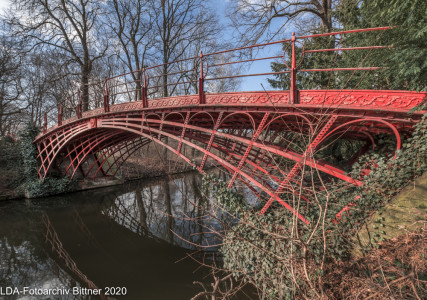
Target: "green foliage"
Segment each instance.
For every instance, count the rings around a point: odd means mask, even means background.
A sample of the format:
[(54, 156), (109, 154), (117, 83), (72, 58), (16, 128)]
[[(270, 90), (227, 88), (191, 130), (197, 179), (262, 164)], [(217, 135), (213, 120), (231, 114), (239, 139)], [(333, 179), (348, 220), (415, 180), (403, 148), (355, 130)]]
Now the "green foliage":
[(318, 151), (315, 156), (316, 159), (325, 160), (334, 165), (339, 166), (344, 169), (348, 167), (344, 164), (348, 161), (357, 153), (364, 143), (363, 141), (359, 141), (343, 139), (337, 139), (330, 147), (326, 147)]
[(22, 159), (23, 167), (23, 172), (24, 176), (28, 179), (32, 179), (38, 177), (37, 171), (38, 169), (38, 163), (36, 158), (38, 154), (36, 147), (33, 143), (35, 138), (39, 132), (39, 130), (33, 123), (29, 123), (21, 134), (20, 137), (20, 150)]
[(388, 25), (397, 26), (394, 34), (390, 34), (390, 40), (397, 50), (390, 53), (388, 65), (389, 69), (385, 72), (388, 76), (394, 75), (393, 87), (398, 88), (405, 88), (413, 90), (425, 90), (427, 87), (427, 62), (426, 58), (427, 54), (427, 24), (426, 20), (427, 2), (422, 0), (414, 0), (410, 1), (400, 0), (381, 0), (377, 1), (367, 1), (364, 6), (363, 9), (372, 24), (379, 23), (384, 23), (388, 21)]
[(72, 188), (74, 182), (67, 177), (61, 178), (53, 178), (49, 177), (43, 180), (36, 178), (32, 180), (27, 180), (24, 185), (27, 195), (32, 198), (42, 197), (46, 196), (59, 194), (69, 192)]
[(383, 242), (385, 240), (386, 236), (386, 232), (384, 230), (385, 226), (385, 217), (382, 217), (381, 215), (375, 219), (374, 222), (375, 225), (373, 226), (374, 232), (371, 233), (371, 241), (370, 239), (371, 245), (372, 245), (376, 248), (380, 247), (379, 246), (379, 242)]
[(359, 163), (355, 165), (353, 170), (352, 175), (360, 174), (361, 170), (368, 165), (375, 165), (371, 169), (369, 175), (364, 177), (364, 186), (358, 189), (361, 195), (367, 197), (381, 197), (394, 195), (396, 191), (407, 185), (413, 178), (427, 171), (427, 116), (425, 113), (420, 122), (414, 126), (414, 131), (412, 135), (402, 146), (402, 151), (396, 151), (394, 159), (389, 159), (383, 155), (376, 153), (364, 156)]
[[(354, 164), (350, 175), (358, 179), (363, 170), (370, 169), (369, 174), (363, 177), (363, 185), (359, 187), (337, 185), (333, 182), (327, 183), (325, 190), (316, 192), (316, 199), (309, 199), (313, 205), (304, 205), (305, 202), (300, 203), (300, 212), (310, 219), (310, 225), (305, 225), (298, 221), (294, 215), (281, 207), (269, 209), (266, 214), (260, 216), (257, 211), (248, 211), (246, 205), (239, 194), (226, 188), (226, 184), (222, 181), (214, 180), (212, 176), (204, 178), (204, 189), (214, 191), (212, 195), (218, 198), (222, 207), (239, 218), (239, 222), (234, 226), (226, 228), (223, 244), (220, 250), (224, 260), (224, 268), (233, 274), (235, 278), (248, 282), (257, 287), (266, 299), (294, 299), (297, 295), (309, 298), (316, 297), (315, 291), (322, 289), (316, 283), (321, 284), (322, 270), (318, 267), (323, 263), (333, 263), (338, 260), (350, 259), (355, 235), (373, 213), (379, 210), (398, 192), (414, 179), (414, 177), (427, 171), (427, 113), (415, 127), (412, 136), (403, 143), (402, 150), (397, 152), (395, 158), (387, 157), (383, 152), (371, 152), (360, 158), (358, 163)], [(375, 248), (386, 238), (384, 228), (384, 220), (381, 216), (375, 220), (375, 229), (371, 236), (371, 247)], [(336, 213), (350, 203), (356, 203), (349, 212), (343, 213), (339, 225), (330, 221), (336, 218)], [(293, 207), (297, 206), (298, 197), (286, 199)], [(380, 141), (386, 148), (390, 141), (382, 136)], [(365, 253), (370, 249), (362, 249)], [(303, 272), (304, 267), (308, 273)]]
[(38, 177), (38, 169), (39, 165), (37, 158), (38, 153), (35, 145), (33, 142), (39, 131), (37, 127), (30, 123), (27, 126), (20, 137), (20, 150), (23, 166), (24, 182), (20, 188), (24, 189), (28, 197), (34, 198), (63, 193), (71, 190), (73, 186), (74, 182), (67, 177), (61, 178), (56, 178), (48, 177), (43, 180)]
[[(394, 46), (390, 49), (383, 49), (314, 53), (306, 53), (303, 62), (297, 69), (335, 68), (356, 67), (380, 67), (384, 69), (374, 71), (342, 72), (297, 72), (297, 88), (302, 89), (324, 88), (337, 89), (345, 88), (370, 89), (384, 89), (427, 90), (427, 84), (427, 23), (424, 18), (427, 10), (427, 1), (421, 0), (408, 1), (404, 0), (379, 0), (375, 1), (343, 0), (335, 8), (333, 13), (337, 26), (336, 30), (346, 30), (375, 27), (396, 26), (393, 30), (348, 34), (333, 40), (329, 38), (317, 38), (304, 40), (304, 50), (340, 47), (385, 46)], [(269, 79), (269, 83), (276, 88), (289, 89), (290, 79), (288, 74), (279, 74), (273, 79)], [(285, 70), (285, 64), (276, 62), (271, 65), (274, 72)], [(296, 51), (297, 63), (302, 56), (302, 45), (297, 43)], [(284, 46), (289, 57), (291, 47)], [(316, 29), (313, 34), (322, 32)]]
[(368, 50), (364, 52), (354, 51), (353, 57), (369, 54), (366, 60), (366, 64), (377, 64), (381, 62), (381, 66), (386, 68), (379, 74), (382, 78), (376, 80), (383, 83), (383, 88), (394, 89), (423, 90), (427, 89), (427, 62), (425, 58), (427, 54), (427, 24), (425, 17), (427, 9), (427, 2), (423, 0), (386, 0), (368, 1), (344, 0), (336, 12), (339, 22), (343, 24), (345, 29), (363, 28), (387, 26), (397, 26), (392, 30), (384, 31), (380, 34), (366, 33), (362, 35), (347, 35), (344, 45), (392, 45), (393, 49), (387, 51), (381, 50), (372, 51)]
[(207, 197), (213, 197), (222, 208), (230, 214), (236, 216), (246, 208), (244, 197), (240, 194), (231, 189), (227, 188), (227, 183), (223, 180), (218, 178), (213, 174), (209, 174), (202, 177), (202, 190)]

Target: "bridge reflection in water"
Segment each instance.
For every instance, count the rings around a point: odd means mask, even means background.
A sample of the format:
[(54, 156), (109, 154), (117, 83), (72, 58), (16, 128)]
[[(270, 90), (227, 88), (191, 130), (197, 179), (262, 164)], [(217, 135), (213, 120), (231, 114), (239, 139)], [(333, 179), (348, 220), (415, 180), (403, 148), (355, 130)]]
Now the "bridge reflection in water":
[[(0, 228), (0, 286), (28, 286), (40, 288), (70, 288), (74, 286), (100, 288), (110, 286), (127, 287), (128, 295), (123, 299), (188, 299), (197, 292), (197, 287), (192, 284), (194, 280), (203, 281), (207, 270), (194, 271), (200, 266), (189, 258), (182, 260), (188, 253), (192, 253), (195, 246), (185, 242), (185, 238), (195, 244), (210, 245), (218, 242), (211, 233), (199, 234), (207, 231), (205, 226), (217, 226), (210, 220), (204, 220), (204, 213), (199, 206), (201, 179), (197, 173), (188, 173), (176, 177), (137, 182), (123, 186), (82, 192), (28, 202), (6, 202), (0, 204), (0, 215), (2, 222)], [(193, 222), (195, 218), (200, 218), (200, 222)], [(79, 299), (71, 297), (67, 299)]]

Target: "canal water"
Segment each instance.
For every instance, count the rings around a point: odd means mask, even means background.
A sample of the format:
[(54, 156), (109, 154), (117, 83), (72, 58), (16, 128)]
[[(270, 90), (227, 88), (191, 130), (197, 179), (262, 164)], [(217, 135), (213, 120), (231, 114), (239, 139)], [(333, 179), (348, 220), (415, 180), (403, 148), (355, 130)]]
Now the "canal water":
[[(188, 173), (178, 176), (134, 182), (124, 185), (32, 200), (0, 202), (0, 295), (0, 299), (100, 299), (89, 295), (99, 288), (113, 299), (189, 299), (202, 290), (193, 281), (210, 282), (209, 270), (200, 266), (196, 259), (211, 261), (217, 256), (215, 252), (218, 239), (211, 231), (217, 229), (218, 224), (206, 215), (201, 194), (201, 176), (197, 173)], [(63, 295), (35, 296), (30, 294), (47, 292), (54, 290)], [(10, 295), (12, 288), (22, 293)], [(201, 251), (195, 245), (203, 245), (206, 251)]]

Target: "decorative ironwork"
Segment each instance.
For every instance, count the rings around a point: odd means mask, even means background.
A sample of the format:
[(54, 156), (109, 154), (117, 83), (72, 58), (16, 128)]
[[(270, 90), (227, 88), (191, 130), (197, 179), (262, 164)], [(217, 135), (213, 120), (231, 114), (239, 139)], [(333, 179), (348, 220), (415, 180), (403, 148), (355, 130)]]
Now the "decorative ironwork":
[[(302, 187), (298, 192), (290, 186), (301, 181), (297, 178), (302, 167), (307, 166), (330, 176), (354, 185), (362, 185), (361, 178), (352, 178), (343, 170), (325, 161), (315, 159), (314, 154), (321, 145), (336, 135), (365, 142), (361, 149), (347, 162), (348, 166), (355, 162), (358, 156), (375, 146), (373, 134), (386, 134), (395, 136), (397, 150), (401, 146), (401, 135), (411, 132), (413, 125), (421, 119), (422, 111), (409, 116), (408, 111), (422, 102), (427, 96), (426, 92), (363, 90), (296, 90), (296, 78), (298, 72), (371, 71), (380, 67), (299, 70), (295, 56), (295, 42), (327, 35), (351, 34), (358, 32), (389, 30), (389, 26), (298, 37), (293, 35), (291, 39), (205, 54), (167, 64), (171, 66), (180, 62), (198, 62), (194, 69), (162, 74), (154, 72), (164, 65), (149, 67), (133, 72), (140, 81), (128, 80), (129, 73), (110, 78), (100, 83), (104, 91), (102, 95), (91, 94), (89, 99), (104, 106), (82, 113), (81, 101), (77, 102), (77, 116), (63, 120), (61, 108), (57, 124), (48, 129), (46, 117), (43, 132), (35, 140), (39, 153), (40, 164), (39, 175), (43, 179), (53, 167), (72, 177), (78, 174), (85, 177), (113, 176), (130, 155), (152, 141), (167, 149), (203, 173), (207, 159), (212, 159), (231, 174), (230, 187), (237, 180), (244, 183), (258, 196), (262, 193), (267, 194), (269, 200), (261, 212), (262, 214), (273, 201), (277, 201), (297, 216), (303, 223), (308, 223), (307, 219), (279, 196), (284, 191), (295, 193), (304, 199), (309, 199), (303, 194), (312, 192)], [(252, 58), (247, 60), (212, 63), (213, 57), (247, 49), (264, 47), (288, 42), (292, 49), (291, 66), (282, 72), (273, 72), (216, 77), (209, 76), (209, 69), (254, 61), (275, 59), (282, 56)], [(251, 76), (282, 74), (290, 73), (291, 87), (288, 91), (207, 93), (206, 88), (208, 81)], [(300, 133), (313, 141), (300, 151), (293, 150), (285, 144), (284, 133)], [(184, 85), (195, 93), (164, 98), (158, 88), (176, 87)], [(194, 73), (196, 78), (170, 82), (166, 85), (157, 85), (157, 78), (184, 73)], [(304, 53), (376, 49), (382, 49), (386, 46), (368, 46), (351, 48), (303, 50)], [(184, 145), (202, 154), (199, 165), (182, 150)], [(275, 164), (276, 159), (289, 161), (290, 166), (286, 168)], [(174, 143), (165, 143), (166, 138)]]

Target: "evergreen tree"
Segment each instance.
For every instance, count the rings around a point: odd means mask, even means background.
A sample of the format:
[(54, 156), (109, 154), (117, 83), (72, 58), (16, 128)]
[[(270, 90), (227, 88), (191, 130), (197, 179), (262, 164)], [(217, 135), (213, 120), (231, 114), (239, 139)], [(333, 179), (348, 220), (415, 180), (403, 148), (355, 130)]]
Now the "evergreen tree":
[[(362, 28), (393, 26), (392, 30), (368, 32), (337, 36), (335, 40), (331, 38), (318, 38), (304, 40), (304, 50), (337, 47), (343, 48), (369, 46), (392, 46), (392, 48), (334, 52), (312, 53), (305, 53), (304, 58), (298, 69), (310, 69), (360, 67), (381, 67), (381, 69), (373, 71), (310, 72), (297, 72), (297, 88), (302, 89), (324, 88), (349, 89), (385, 89), (426, 90), (427, 74), (427, 24), (425, 14), (427, 10), (427, 2), (420, 0), (409, 1), (401, 0), (378, 0), (374, 1), (342, 0), (339, 5), (334, 6), (334, 15), (336, 30), (346, 30)], [(269, 80), (270, 84), (276, 88), (289, 89), (290, 81), (289, 74), (280, 74)], [(278, 72), (286, 69), (285, 64), (276, 62), (272, 64), (272, 71)], [(297, 43), (297, 65), (302, 56), (303, 47)], [(288, 57), (290, 57), (291, 47), (284, 44)]]
[(365, 21), (367, 26), (371, 27), (378, 26), (396, 26), (396, 28), (384, 34), (384, 38), (388, 43), (394, 45), (394, 50), (387, 52), (385, 59), (387, 68), (383, 73), (389, 81), (391, 89), (426, 90), (427, 86), (427, 21), (426, 17), (427, 7), (427, 1), (421, 0), (377, 0), (375, 1), (364, 1), (360, 9), (361, 19)]

